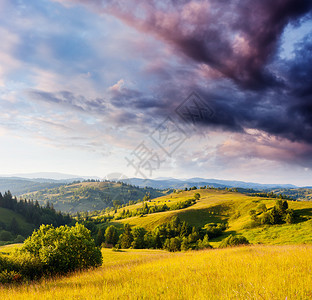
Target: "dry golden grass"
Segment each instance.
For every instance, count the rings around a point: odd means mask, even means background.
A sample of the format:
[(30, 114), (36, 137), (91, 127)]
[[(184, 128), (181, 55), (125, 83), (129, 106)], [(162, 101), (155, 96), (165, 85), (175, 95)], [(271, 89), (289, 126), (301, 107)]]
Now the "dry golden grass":
[(114, 252), (110, 250), (103, 250), (104, 263), (101, 268), (73, 274), (66, 277), (25, 285), (9, 287), (0, 287), (0, 299), (7, 299), (98, 299), (271, 299), (312, 299), (312, 246), (301, 245), (299, 246), (256, 246), (178, 253), (170, 253), (162, 251), (146, 250), (129, 250), (122, 252)]

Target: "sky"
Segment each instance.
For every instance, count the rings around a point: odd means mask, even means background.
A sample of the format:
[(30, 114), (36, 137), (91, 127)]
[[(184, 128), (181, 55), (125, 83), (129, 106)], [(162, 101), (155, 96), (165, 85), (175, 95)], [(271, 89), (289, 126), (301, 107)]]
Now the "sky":
[(263, 183), (290, 183), (302, 186), (312, 185), (312, 0), (190, 0), (105, 0), (0, 0), (0, 174), (43, 172), (58, 172), (88, 176), (108, 177), (115, 173), (130, 177), (154, 178), (163, 177), (187, 178), (196, 177), (251, 181)]

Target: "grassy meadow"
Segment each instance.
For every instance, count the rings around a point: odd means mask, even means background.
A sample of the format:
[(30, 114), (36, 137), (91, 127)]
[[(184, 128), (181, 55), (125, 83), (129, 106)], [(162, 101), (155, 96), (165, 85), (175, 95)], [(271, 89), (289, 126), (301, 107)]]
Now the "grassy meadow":
[[(161, 212), (128, 218), (114, 221), (113, 224), (117, 226), (127, 223), (134, 227), (138, 226), (146, 228), (148, 230), (152, 230), (159, 225), (170, 221), (172, 217), (177, 216), (183, 221), (187, 222), (192, 226), (201, 227), (208, 223), (216, 223), (227, 222), (229, 227), (222, 236), (211, 241), (212, 247), (218, 247), (222, 239), (231, 234), (239, 234), (243, 235), (253, 244), (271, 244), (275, 245), (298, 244), (312, 244), (312, 202), (308, 201), (288, 201), (289, 208), (295, 210), (299, 217), (299, 221), (294, 224), (265, 225), (254, 227), (250, 226), (251, 221), (250, 210), (255, 209), (261, 204), (265, 204), (268, 209), (273, 207), (276, 202), (276, 198), (268, 198), (251, 196), (235, 192), (211, 189), (202, 189), (191, 191), (185, 191), (168, 195), (150, 200), (147, 205), (152, 206), (165, 204), (169, 207), (177, 203), (192, 198), (197, 191), (201, 196), (195, 205), (179, 210)], [(124, 208), (130, 211), (142, 207), (143, 203), (138, 203), (118, 210), (114, 215), (118, 215)]]
[(103, 248), (103, 266), (97, 269), (75, 273), (65, 277), (50, 279), (45, 279), (37, 283), (31, 283), (18, 286), (0, 286), (0, 299), (8, 299), (125, 299), (271, 299), (312, 299), (312, 245), (272, 246), (257, 245), (243, 247), (173, 253), (157, 250), (129, 250), (118, 252)]

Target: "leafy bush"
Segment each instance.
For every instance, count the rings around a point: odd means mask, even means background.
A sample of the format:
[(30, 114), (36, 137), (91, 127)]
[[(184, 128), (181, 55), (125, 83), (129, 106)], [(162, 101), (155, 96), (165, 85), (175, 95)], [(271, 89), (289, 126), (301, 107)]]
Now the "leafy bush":
[(212, 223), (207, 223), (203, 228), (203, 232), (208, 235), (209, 239), (215, 238), (221, 236), (223, 232), (224, 231), (228, 228), (227, 224), (223, 223), (218, 224)]
[(249, 243), (249, 241), (243, 236), (236, 236), (230, 235), (230, 236), (224, 239), (221, 243), (219, 247), (222, 248), (235, 246), (242, 245), (248, 245)]
[(11, 262), (10, 262), (8, 257), (3, 255), (0, 255), (0, 272), (4, 271), (5, 270), (9, 270), (9, 271), (13, 270), (13, 268)]
[(21, 275), (18, 273), (14, 271), (11, 271), (5, 270), (1, 272), (0, 273), (0, 283), (8, 283), (17, 282), (21, 281)]
[(3, 229), (0, 233), (0, 240), (3, 241), (12, 241), (13, 239), (13, 234), (12, 236), (11, 232), (4, 230)]
[(286, 200), (282, 201), (283, 200), (277, 200), (275, 205), (272, 209), (267, 209), (265, 205), (263, 204), (258, 205), (257, 209), (257, 213), (255, 210), (250, 210), (250, 214), (252, 221), (252, 222), (249, 227), (255, 227), (259, 225), (272, 225), (285, 223), (290, 224), (294, 223), (296, 221), (297, 217), (296, 212), (291, 209), (288, 208), (288, 204)]
[(20, 278), (31, 280), (38, 279), (45, 274), (45, 267), (43, 263), (40, 259), (41, 258), (33, 256), (29, 253), (24, 253), (17, 251), (14, 254), (14, 251), (10, 257), (9, 256), (10, 268), (12, 269), (16, 272), (22, 277)]
[(21, 254), (25, 255), (29, 254), (41, 262), (46, 273), (50, 274), (61, 273), (66, 273), (74, 270), (100, 266), (102, 262), (102, 257), (100, 249), (96, 247), (94, 241), (91, 237), (90, 231), (81, 224), (76, 223), (75, 227), (68, 227), (67, 225), (55, 228), (51, 225), (44, 225), (40, 226), (39, 230), (34, 232), (29, 238), (25, 240), (24, 244), (20, 251)]
[(169, 239), (170, 238), (166, 239), (166, 240), (164, 244), (164, 249), (169, 250), (167, 251), (173, 252), (180, 251), (181, 249), (181, 239), (179, 237), (176, 237)]
[(14, 243), (22, 243), (26, 240), (25, 239), (22, 235), (16, 235), (18, 236), (14, 239)]
[(52, 225), (43, 225), (36, 231), (25, 241), (23, 246), (8, 256), (0, 256), (0, 282), (4, 283), (21, 281), (23, 279), (31, 280), (38, 279), (45, 274), (49, 275), (66, 273), (71, 271), (100, 266), (102, 262), (102, 255), (100, 249), (96, 247), (94, 241), (91, 237), (90, 231), (82, 225), (77, 223), (75, 227), (62, 226), (55, 229)]

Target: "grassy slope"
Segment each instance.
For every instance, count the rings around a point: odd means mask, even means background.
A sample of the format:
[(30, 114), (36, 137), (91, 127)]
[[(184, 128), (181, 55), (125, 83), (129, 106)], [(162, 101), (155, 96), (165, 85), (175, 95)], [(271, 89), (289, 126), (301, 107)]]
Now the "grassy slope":
[(20, 228), (25, 230), (26, 232), (30, 232), (32, 231), (34, 227), (30, 224), (26, 222), (24, 217), (21, 215), (9, 209), (3, 208), (0, 207), (0, 221), (4, 223), (8, 226), (9, 226), (13, 218), (15, 218)]
[[(150, 230), (163, 223), (168, 221), (174, 216), (178, 215), (180, 219), (185, 221), (194, 226), (202, 226), (208, 223), (214, 222), (215, 223), (228, 221), (229, 227), (225, 234), (235, 233), (245, 235), (251, 243), (278, 244), (312, 243), (312, 212), (312, 202), (304, 202), (288, 201), (290, 208), (294, 209), (300, 214), (303, 221), (297, 224), (285, 225), (263, 226), (250, 229), (246, 229), (251, 220), (249, 215), (249, 211), (256, 208), (262, 202), (269, 208), (274, 206), (276, 199), (253, 197), (238, 193), (232, 192), (213, 190), (198, 190), (196, 191), (189, 191), (157, 198), (148, 203), (150, 205), (166, 203), (169, 206), (177, 202), (191, 198), (198, 191), (201, 195), (200, 200), (194, 205), (185, 209), (158, 213), (146, 215), (143, 218), (138, 216), (117, 221), (114, 223), (128, 223), (131, 225), (144, 227)], [(220, 240), (224, 238), (223, 236), (211, 243), (216, 246)], [(140, 202), (136, 207), (142, 206)], [(130, 210), (136, 208), (134, 207), (129, 207)]]
[(0, 287), (1, 298), (9, 300), (28, 299), (117, 299), (233, 299), (312, 299), (312, 278), (311, 274), (312, 256), (312, 246), (261, 246), (256, 246), (178, 253), (150, 250), (129, 250), (122, 252), (114, 252), (110, 250), (103, 250), (104, 263), (102, 267), (97, 269), (73, 274), (66, 277), (13, 287)]

